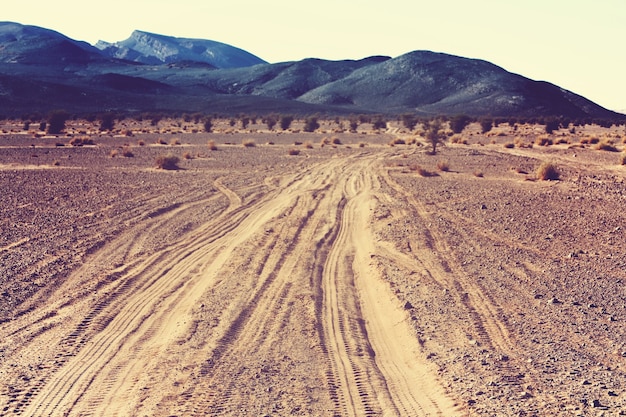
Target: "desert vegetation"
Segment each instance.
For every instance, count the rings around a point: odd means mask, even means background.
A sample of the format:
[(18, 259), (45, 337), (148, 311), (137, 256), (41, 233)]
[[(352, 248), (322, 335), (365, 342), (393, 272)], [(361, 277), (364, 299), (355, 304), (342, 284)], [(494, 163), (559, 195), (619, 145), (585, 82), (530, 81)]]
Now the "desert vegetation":
[(624, 127), (563, 121), (549, 134), (544, 121), (494, 119), (485, 133), (481, 121), (468, 118), (385, 117), (385, 127), (374, 127), (377, 116), (316, 117), (319, 126), (309, 133), (305, 127), (309, 116), (293, 116), (285, 130), (279, 125), (283, 115), (264, 116), (200, 114), (179, 116), (148, 114), (115, 118), (114, 127), (101, 131), (102, 118), (67, 117), (61, 133), (47, 133), (49, 117), (38, 115), (0, 121), (0, 175), (5, 199), (0, 249), (0, 415), (122, 414), (131, 407), (137, 415), (239, 414), (243, 408), (257, 415), (420, 415), (618, 415), (625, 408), (623, 359), (626, 352), (624, 242), (623, 188), (626, 181)]

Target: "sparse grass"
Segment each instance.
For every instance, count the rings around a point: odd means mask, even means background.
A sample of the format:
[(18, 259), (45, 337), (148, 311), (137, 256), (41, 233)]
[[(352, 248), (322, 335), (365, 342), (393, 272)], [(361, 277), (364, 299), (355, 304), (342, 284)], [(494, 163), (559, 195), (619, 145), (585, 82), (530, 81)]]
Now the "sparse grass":
[(218, 149), (217, 145), (215, 141), (216, 140), (209, 140), (207, 144), (209, 150), (213, 151), (217, 151)]
[(442, 172), (447, 172), (450, 170), (450, 166), (448, 161), (441, 160), (437, 162), (437, 169)]
[(551, 180), (559, 180), (560, 174), (558, 170), (554, 164), (546, 161), (539, 166), (536, 171), (536, 175), (537, 179), (544, 180), (544, 181)]
[(257, 146), (256, 145), (255, 141), (252, 139), (244, 139), (242, 142), (242, 144), (243, 146), (248, 148), (253, 147)]
[(157, 157), (156, 162), (158, 168), (166, 170), (175, 170), (179, 169), (178, 165), (179, 159), (177, 156), (170, 154), (165, 155), (161, 155)]

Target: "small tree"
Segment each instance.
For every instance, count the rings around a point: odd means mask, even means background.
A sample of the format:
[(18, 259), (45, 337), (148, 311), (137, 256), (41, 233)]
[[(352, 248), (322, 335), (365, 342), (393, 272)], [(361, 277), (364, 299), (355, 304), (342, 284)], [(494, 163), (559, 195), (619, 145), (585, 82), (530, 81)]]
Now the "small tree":
[(416, 116), (412, 114), (406, 114), (402, 115), (402, 121), (404, 126), (411, 131), (414, 129), (417, 124), (418, 120)]
[(268, 129), (268, 130), (272, 131), (275, 126), (277, 122), (277, 117), (272, 115), (268, 115), (264, 120), (264, 124), (265, 123)]
[(114, 129), (115, 123), (115, 115), (112, 113), (108, 112), (101, 115), (100, 121), (100, 125), (99, 130), (102, 131), (109, 131)]
[(319, 128), (320, 126), (317, 117), (308, 117), (305, 122), (305, 124), (303, 130), (306, 132), (313, 132)]
[(359, 125), (359, 122), (357, 118), (351, 118), (349, 121), (350, 131), (356, 133)]
[(425, 124), (426, 131), (425, 132), (425, 136), (427, 140), (431, 145), (432, 149), (430, 153), (431, 155), (435, 155), (438, 144), (443, 144), (447, 136), (439, 119), (435, 119)]
[(49, 134), (54, 134), (54, 135), (62, 133), (64, 131), (66, 122), (70, 116), (66, 111), (62, 110), (58, 110), (51, 112), (48, 119), (48, 123), (47, 130)]
[(212, 119), (209, 117), (207, 117), (204, 121), (204, 128), (205, 132), (210, 133), (212, 130)]
[(372, 127), (377, 130), (386, 129), (387, 127), (387, 122), (381, 117), (377, 117), (372, 124)]
[(285, 115), (284, 115), (280, 117), (280, 119), (279, 123), (282, 130), (286, 130), (290, 128), (292, 121), (293, 123), (293, 116)]
[(470, 117), (466, 115), (455, 115), (457, 116), (453, 116), (450, 120), (450, 127), (455, 134), (459, 134), (468, 126), (471, 121)]
[(492, 129), (493, 125), (493, 123), (492, 119), (486, 118), (484, 118), (480, 120), (480, 123), (482, 131), (483, 134), (488, 132)]

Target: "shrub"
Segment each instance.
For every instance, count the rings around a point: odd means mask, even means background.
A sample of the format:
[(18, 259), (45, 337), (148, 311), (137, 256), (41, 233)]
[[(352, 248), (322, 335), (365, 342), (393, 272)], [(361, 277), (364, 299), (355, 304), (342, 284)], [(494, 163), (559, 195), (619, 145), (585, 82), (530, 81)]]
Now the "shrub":
[(212, 126), (213, 126), (211, 117), (206, 119), (205, 120), (203, 125), (205, 133), (206, 132), (209, 133), (212, 131)]
[(193, 159), (193, 157), (191, 153), (190, 152), (186, 152), (183, 154), (183, 158), (187, 160), (189, 160)]
[(467, 126), (471, 122), (471, 118), (469, 116), (463, 115), (456, 115), (458, 116), (453, 116), (450, 120), (450, 127), (454, 133), (458, 134), (462, 132)]
[(310, 141), (306, 141), (304, 144), (305, 148), (310, 149), (314, 148), (313, 147), (313, 145)]
[(504, 146), (505, 148), (510, 149), (514, 148), (515, 147), (515, 143), (511, 142), (507, 143), (505, 143)]
[(157, 157), (156, 162), (158, 168), (168, 170), (175, 170), (179, 169), (178, 165), (179, 159), (177, 156), (170, 154), (166, 155), (161, 155)]
[(620, 164), (622, 165), (626, 165), (626, 152), (625, 152), (621, 154), (620, 159)]
[(114, 129), (115, 125), (115, 115), (112, 113), (108, 112), (101, 115), (99, 131), (109, 131)]
[(300, 150), (294, 148), (290, 148), (287, 155), (296, 156), (300, 154)]
[(473, 174), (475, 177), (482, 178), (484, 177), (484, 175), (482, 171), (477, 170), (473, 172)]
[(404, 139), (400, 138), (394, 138), (392, 142), (393, 145), (405, 145), (406, 143), (406, 141)]
[(255, 141), (252, 139), (246, 139), (242, 141), (242, 145), (245, 147), (255, 147), (256, 145)]
[(541, 146), (548, 146), (553, 144), (553, 140), (550, 138), (546, 136), (540, 136), (536, 138), (535, 143), (536, 145)]
[(207, 144), (209, 150), (213, 151), (217, 151), (218, 149), (218, 148), (215, 141), (213, 140), (209, 140)]
[(343, 144), (342, 143), (340, 139), (336, 137), (334, 138), (332, 138), (332, 144), (339, 145)]
[(553, 163), (547, 162), (543, 162), (538, 168), (536, 172), (537, 178), (541, 180), (559, 180), (560, 174), (556, 167)]
[(127, 157), (134, 157), (134, 153), (131, 151), (130, 147), (124, 147), (122, 150), (122, 156)]
[(181, 143), (179, 139), (177, 138), (172, 138), (170, 141), (170, 145), (173, 146), (180, 145)]

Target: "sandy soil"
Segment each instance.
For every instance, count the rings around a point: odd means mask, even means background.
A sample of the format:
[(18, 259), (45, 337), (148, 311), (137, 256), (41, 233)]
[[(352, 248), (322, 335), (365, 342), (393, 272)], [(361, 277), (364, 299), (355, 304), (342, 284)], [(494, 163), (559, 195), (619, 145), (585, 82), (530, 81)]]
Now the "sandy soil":
[[(207, 415), (406, 416), (467, 416), (626, 415), (626, 247), (624, 214), (626, 170), (617, 154), (579, 145), (580, 138), (604, 134), (622, 147), (620, 132), (592, 130), (559, 134), (565, 143), (544, 147), (504, 147), (516, 138), (529, 144), (541, 133), (534, 127), (498, 129), (484, 136), (475, 127), (463, 134), (467, 144), (450, 144), (431, 157), (424, 146), (388, 144), (397, 137), (410, 141), (415, 135), (393, 126), (386, 132), (332, 133), (283, 133), (216, 128), (217, 133), (189, 133), (175, 126), (158, 133), (136, 131), (133, 137), (93, 135), (95, 146), (68, 147), (69, 137), (47, 138), (6, 130), (0, 137), (0, 179), (4, 198), (0, 247), (0, 415), (201, 416)], [(545, 160), (553, 161), (562, 175), (559, 181), (535, 181), (534, 170)], [(180, 171), (156, 170), (155, 158), (167, 152), (180, 156)], [(209, 151), (207, 140), (216, 140), (218, 151)], [(324, 137), (341, 144), (319, 146)], [(417, 166), (436, 174), (419, 176)], [(257, 142), (255, 147), (241, 146), (249, 138)], [(450, 169), (437, 171), (443, 160)], [(121, 156), (129, 148), (134, 157)]]

